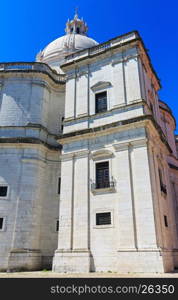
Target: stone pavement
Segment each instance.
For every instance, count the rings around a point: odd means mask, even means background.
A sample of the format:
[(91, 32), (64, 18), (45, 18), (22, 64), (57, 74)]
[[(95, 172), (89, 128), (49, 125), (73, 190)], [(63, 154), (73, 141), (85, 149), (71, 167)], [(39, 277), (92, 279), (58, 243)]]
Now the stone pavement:
[(24, 272), (14, 272), (10, 273), (2, 272), (0, 274), (0, 278), (178, 278), (178, 269), (176, 272), (168, 273), (127, 273), (123, 274), (115, 273), (106, 272), (108, 273), (103, 272), (97, 273), (70, 273), (57, 273), (50, 271), (42, 270), (44, 271)]

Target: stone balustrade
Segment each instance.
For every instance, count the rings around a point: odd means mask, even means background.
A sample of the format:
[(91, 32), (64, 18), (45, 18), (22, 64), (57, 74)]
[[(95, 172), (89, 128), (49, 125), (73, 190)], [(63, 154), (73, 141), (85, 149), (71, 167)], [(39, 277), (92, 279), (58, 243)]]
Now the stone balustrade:
[(66, 79), (65, 75), (61, 74), (59, 74), (54, 70), (51, 69), (47, 64), (36, 62), (12, 62), (8, 63), (0, 63), (0, 73), (6, 71), (13, 71), (17, 70), (18, 71), (22, 71), (22, 72), (31, 70), (31, 71), (48, 73), (54, 80), (59, 82), (61, 83), (65, 83)]

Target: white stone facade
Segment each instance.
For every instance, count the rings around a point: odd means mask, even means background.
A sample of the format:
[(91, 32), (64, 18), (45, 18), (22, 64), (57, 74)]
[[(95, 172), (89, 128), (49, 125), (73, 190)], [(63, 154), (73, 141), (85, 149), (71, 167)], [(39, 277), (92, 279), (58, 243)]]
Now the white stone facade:
[[(102, 271), (125, 272), (166, 272), (178, 267), (178, 164), (175, 131), (175, 120), (169, 107), (157, 97), (160, 84), (138, 32), (131, 32), (103, 44), (87, 49), (85, 43), (82, 50), (70, 48), (71, 55), (64, 58), (64, 49), (50, 48), (50, 58), (38, 55), (39, 63), (16, 64), (12, 63), (0, 65), (0, 194), (3, 186), (7, 187), (6, 196), (0, 196), (0, 270), (35, 270), (52, 266), (53, 257), (53, 270), (59, 272), (79, 272)], [(108, 165), (108, 186), (97, 187), (97, 165), (102, 162)], [(76, 15), (73, 21), (69, 22), (67, 35), (74, 23), (77, 36), (81, 43), (80, 35), (86, 32), (77, 32), (77, 27), (83, 23)], [(106, 109), (96, 113), (97, 96), (104, 93)], [(109, 214), (109, 221), (105, 224), (97, 224), (97, 215)], [(46, 63), (53, 67), (57, 72), (48, 67)], [(58, 53), (54, 58), (53, 52)], [(59, 177), (61, 181), (59, 188)]]

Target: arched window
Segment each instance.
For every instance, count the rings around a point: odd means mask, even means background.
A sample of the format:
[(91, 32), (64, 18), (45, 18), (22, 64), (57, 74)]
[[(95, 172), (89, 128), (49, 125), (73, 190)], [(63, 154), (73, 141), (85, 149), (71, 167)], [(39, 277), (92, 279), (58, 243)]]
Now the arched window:
[(71, 27), (70, 31), (72, 34), (73, 30), (73, 27)]
[(80, 29), (81, 28), (77, 27), (76, 32), (78, 35), (80, 33)]

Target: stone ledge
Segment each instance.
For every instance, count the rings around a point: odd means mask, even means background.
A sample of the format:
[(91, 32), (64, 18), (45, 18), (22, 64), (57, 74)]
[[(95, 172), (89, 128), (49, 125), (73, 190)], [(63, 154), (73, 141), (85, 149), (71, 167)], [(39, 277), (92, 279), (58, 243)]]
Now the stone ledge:
[(37, 138), (23, 137), (13, 137), (11, 138), (0, 138), (0, 144), (10, 144), (8, 143), (13, 144), (17, 143), (20, 144), (18, 143), (27, 144), (35, 144), (42, 145), (46, 147), (51, 150), (59, 150), (61, 149), (61, 145), (57, 146), (51, 145), (47, 143), (42, 140)]

